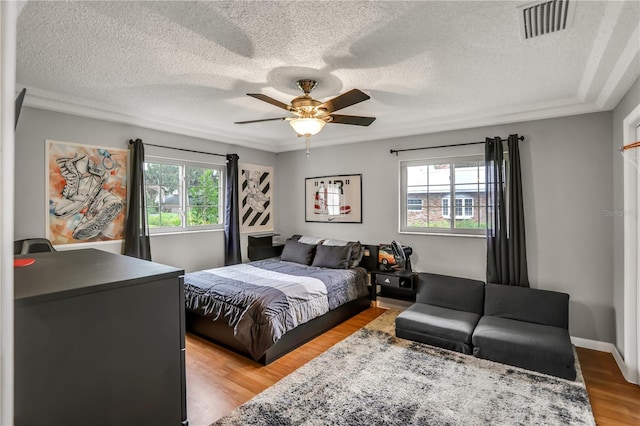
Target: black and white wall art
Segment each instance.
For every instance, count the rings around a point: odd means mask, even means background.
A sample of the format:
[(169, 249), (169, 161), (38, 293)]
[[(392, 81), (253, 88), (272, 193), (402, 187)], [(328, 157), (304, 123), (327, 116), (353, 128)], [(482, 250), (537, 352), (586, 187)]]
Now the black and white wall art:
[(240, 172), (239, 177), (240, 227), (242, 233), (254, 233), (274, 231), (273, 208), (273, 190), (274, 176), (273, 167), (267, 166), (239, 163)]

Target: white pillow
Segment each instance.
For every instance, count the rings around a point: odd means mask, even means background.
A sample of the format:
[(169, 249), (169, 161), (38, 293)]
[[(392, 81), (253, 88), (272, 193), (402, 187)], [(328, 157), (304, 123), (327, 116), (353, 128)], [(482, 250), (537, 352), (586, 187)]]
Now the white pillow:
[(348, 241), (333, 239), (326, 239), (322, 241), (322, 245), (331, 246), (345, 246), (349, 243)]
[(298, 240), (298, 242), (306, 244), (318, 244), (323, 242), (324, 240), (323, 238), (310, 236), (301, 236)]

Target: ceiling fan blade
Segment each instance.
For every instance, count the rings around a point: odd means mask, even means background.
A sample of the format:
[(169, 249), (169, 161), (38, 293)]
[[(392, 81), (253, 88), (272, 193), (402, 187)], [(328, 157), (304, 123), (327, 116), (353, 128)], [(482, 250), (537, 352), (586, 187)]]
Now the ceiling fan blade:
[(343, 115), (331, 114), (332, 120), (330, 123), (347, 124), (353, 125), (368, 126), (377, 119), (374, 117), (355, 116), (347, 115)]
[(363, 101), (370, 99), (370, 96), (357, 89), (353, 89), (350, 91), (345, 93), (325, 102), (318, 106), (319, 110), (321, 108), (326, 110), (328, 114), (329, 113), (339, 110)]
[(275, 99), (263, 94), (249, 94), (251, 93), (247, 94), (247, 95), (263, 101), (273, 105), (280, 108), (284, 109), (288, 111), (292, 108), (288, 105)]
[(246, 121), (234, 122), (234, 124), (245, 124), (270, 121), (284, 120), (289, 117), (280, 117), (278, 118), (272, 118), (264, 119), (252, 120)]

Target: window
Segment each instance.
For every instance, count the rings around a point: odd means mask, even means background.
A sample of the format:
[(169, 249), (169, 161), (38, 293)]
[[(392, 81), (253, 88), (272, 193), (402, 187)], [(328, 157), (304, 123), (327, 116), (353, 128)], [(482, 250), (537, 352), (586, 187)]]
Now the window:
[(459, 157), (401, 162), (401, 205), (407, 205), (401, 215), (400, 231), (414, 233), (484, 234), (486, 228), (485, 189), (485, 173), (484, 158), (480, 156)]
[(450, 214), (449, 207), (450, 209), (449, 202), (450, 201), (448, 198), (444, 198), (443, 200), (442, 198), (442, 216), (445, 218), (450, 218)]
[(344, 198), (342, 201), (340, 198), (340, 192), (341, 190), (339, 185), (334, 183), (334, 184), (329, 183), (327, 186), (327, 198), (326, 203), (329, 216), (330, 215), (340, 215), (340, 207), (344, 205)]
[(407, 202), (407, 209), (410, 211), (421, 211), (423, 208), (423, 203), (422, 199), (408, 199)]
[[(455, 200), (455, 219), (470, 219), (474, 217), (473, 208), (473, 198), (468, 196), (458, 197)], [(450, 218), (450, 201), (449, 194), (442, 199), (442, 216), (445, 218)]]
[(179, 231), (184, 230), (221, 228), (223, 224), (223, 166), (204, 164), (180, 162), (168, 160), (150, 158), (145, 164), (145, 196), (148, 224), (151, 232)]

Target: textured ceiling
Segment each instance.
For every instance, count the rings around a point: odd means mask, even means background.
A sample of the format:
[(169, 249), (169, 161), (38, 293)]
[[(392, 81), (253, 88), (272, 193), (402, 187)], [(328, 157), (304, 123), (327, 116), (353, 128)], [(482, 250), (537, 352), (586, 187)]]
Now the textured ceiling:
[(117, 2), (45, 2), (27, 1), (18, 18), (17, 87), (28, 87), (27, 105), (149, 127), (277, 152), (303, 148), (303, 144), (286, 122), (276, 121), (236, 126), (235, 121), (280, 117), (284, 111), (245, 95), (261, 92), (286, 103), (302, 93), (294, 86), (298, 78), (313, 78), (320, 82), (312, 97), (323, 101), (356, 87), (370, 95), (372, 99), (339, 111), (343, 114), (374, 116), (378, 119), (369, 127), (330, 124), (311, 140), (315, 146), (328, 145), (613, 109), (640, 73), (640, 1), (577, 1), (567, 30), (524, 41), (520, 39), (516, 7), (530, 2), (486, 1), (458, 2), (315, 1)]

